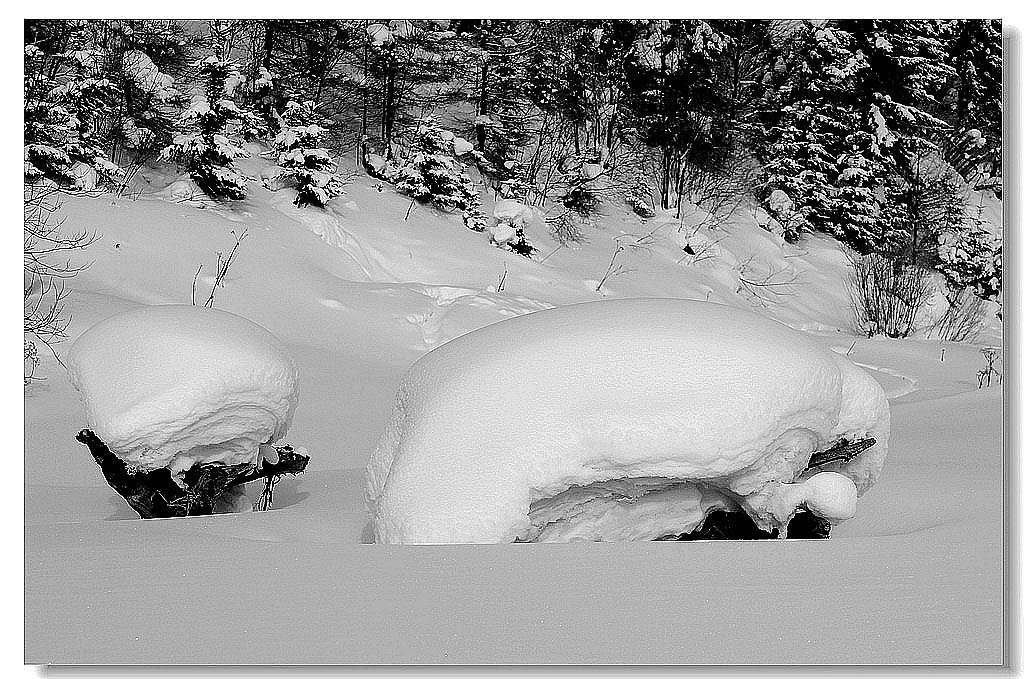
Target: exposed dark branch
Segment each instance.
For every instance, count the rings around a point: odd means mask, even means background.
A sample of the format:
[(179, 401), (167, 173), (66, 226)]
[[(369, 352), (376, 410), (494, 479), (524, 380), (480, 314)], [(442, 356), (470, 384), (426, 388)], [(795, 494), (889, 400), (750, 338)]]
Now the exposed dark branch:
[(826, 450), (812, 454), (808, 463), (807, 469), (818, 467), (837, 461), (848, 462), (865, 450), (873, 446), (877, 440), (873, 438), (868, 438), (852, 442), (844, 438)]

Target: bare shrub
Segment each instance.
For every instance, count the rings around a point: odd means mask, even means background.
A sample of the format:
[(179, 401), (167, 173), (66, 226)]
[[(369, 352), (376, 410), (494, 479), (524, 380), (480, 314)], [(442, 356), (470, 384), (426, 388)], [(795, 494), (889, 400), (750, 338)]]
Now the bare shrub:
[(39, 364), (37, 341), (46, 347), (60, 364), (53, 345), (65, 339), (71, 316), (67, 308), (68, 289), (66, 282), (87, 266), (74, 264), (71, 257), (74, 252), (84, 249), (97, 240), (97, 235), (84, 231), (68, 232), (64, 229), (65, 221), (54, 217), (60, 208), (59, 188), (30, 184), (24, 190), (24, 380), (26, 384), (39, 378), (34, 374)]
[[(739, 154), (725, 159), (720, 166), (712, 169), (694, 169), (687, 173), (684, 188), (694, 205), (704, 211), (706, 215), (698, 225), (714, 229), (728, 222), (732, 217), (755, 191), (757, 166), (750, 157)], [(683, 210), (681, 200), (677, 210), (677, 218), (681, 218)]]
[(895, 338), (907, 337), (915, 330), (917, 316), (934, 290), (928, 271), (923, 268), (875, 253), (860, 257), (850, 255), (852, 269), (847, 283), (858, 331), (868, 336), (880, 334)]
[(986, 367), (977, 372), (979, 388), (991, 386), (993, 374), (997, 377), (997, 384), (1002, 384), (1002, 373), (994, 368), (995, 362), (1001, 358), (1001, 348), (993, 346), (986, 346), (980, 350), (987, 363)]
[(582, 218), (572, 210), (566, 209), (555, 215), (545, 218), (552, 237), (562, 246), (574, 243), (584, 243), (586, 239), (581, 224)]
[(780, 269), (770, 263), (766, 269), (760, 269), (752, 255), (734, 267), (738, 282), (737, 293), (744, 293), (751, 302), (763, 307), (780, 302), (781, 298), (791, 296), (795, 293), (794, 286), (798, 283), (800, 278), (799, 274), (791, 269)]
[(929, 330), (929, 336), (936, 336), (945, 341), (960, 342), (969, 342), (976, 338), (982, 327), (984, 316), (984, 307), (983, 300), (973, 293), (970, 289), (960, 288), (946, 295), (949, 306), (943, 314), (932, 326)]

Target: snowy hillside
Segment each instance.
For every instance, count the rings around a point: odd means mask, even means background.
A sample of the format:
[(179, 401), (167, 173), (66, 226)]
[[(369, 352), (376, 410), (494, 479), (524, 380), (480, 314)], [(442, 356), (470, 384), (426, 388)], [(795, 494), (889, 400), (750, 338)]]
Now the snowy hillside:
[[(670, 210), (645, 221), (623, 207), (607, 204), (582, 244), (561, 248), (538, 217), (526, 231), (536, 251), (528, 258), (490, 244), (489, 238), (361, 173), (326, 210), (293, 206), (294, 191), (271, 191), (251, 180), (248, 199), (220, 205), (188, 199), (176, 177), (150, 167), (141, 172), (138, 197), (67, 197), (61, 210), (70, 225), (102, 235), (81, 257), (92, 264), (73, 280), (71, 340), (111, 314), (145, 305), (202, 303), (210, 293), (217, 261), (245, 233), (214, 306), (260, 324), (283, 342), (299, 370), (299, 402), (285, 441), (308, 449), (312, 460), (304, 475), (280, 482), (272, 512), (143, 522), (113, 493), (76, 436), (87, 416), (63, 369), (47, 355), (26, 392), (26, 660), (66, 662), (517, 662), (526, 648), (535, 662), (670, 662), (999, 663), (1002, 657), (1001, 388), (977, 388), (982, 345), (1001, 346), (1000, 323), (988, 308), (986, 328), (974, 343), (945, 343), (920, 333), (905, 341), (856, 335), (846, 289), (847, 256), (832, 238), (809, 233), (795, 246), (765, 228), (768, 216), (744, 210), (713, 229), (695, 207), (678, 221)], [(581, 301), (658, 297), (714, 302), (762, 314), (803, 333), (818, 349), (847, 357), (883, 385), (893, 414), (888, 459), (875, 488), (861, 499), (856, 517), (836, 527), (829, 541), (415, 548), (370, 547), (363, 498), (364, 470), (389, 417), (398, 383), (413, 361), (447, 341), (504, 319)], [(252, 150), (237, 166), (254, 179), (272, 165)], [(1002, 228), (998, 201), (985, 208), (994, 231)], [(658, 618), (680, 619), (670, 630), (651, 627)], [(434, 626), (438, 611), (457, 612)], [(514, 408), (488, 417), (516, 418)]]

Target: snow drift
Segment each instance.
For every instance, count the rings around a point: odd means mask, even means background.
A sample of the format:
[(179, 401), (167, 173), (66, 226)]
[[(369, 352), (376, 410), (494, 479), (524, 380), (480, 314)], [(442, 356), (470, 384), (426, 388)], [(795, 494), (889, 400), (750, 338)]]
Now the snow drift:
[(84, 404), (90, 429), (119, 457), (142, 472), (167, 467), (177, 477), (197, 462), (219, 462), (228, 465), (256, 462), (261, 444), (275, 442), (287, 433), (298, 398), (298, 371), (281, 343), (261, 326), (228, 312), (192, 306), (168, 305), (139, 308), (109, 317), (90, 328), (73, 344), (68, 357), (69, 375)]
[[(499, 322), (450, 341), (415, 362), (401, 382), (391, 418), (368, 464), (366, 499), (377, 543), (433, 543), (649, 539), (693, 530), (714, 508), (743, 509), (761, 528), (782, 530), (801, 506), (832, 522), (851, 518), (859, 496), (874, 483), (886, 457), (890, 411), (882, 388), (863, 370), (800, 333), (760, 316), (716, 304), (669, 299), (631, 299), (574, 304)], [(847, 463), (835, 462), (814, 472), (805, 471), (811, 454), (843, 438), (852, 439), (875, 437), (876, 444)]]

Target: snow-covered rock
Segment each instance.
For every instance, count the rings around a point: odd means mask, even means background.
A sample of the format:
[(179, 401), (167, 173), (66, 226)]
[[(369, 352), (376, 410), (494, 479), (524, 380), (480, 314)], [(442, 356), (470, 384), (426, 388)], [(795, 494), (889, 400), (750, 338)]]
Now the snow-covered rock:
[(497, 202), (492, 213), (496, 222), (507, 224), (515, 228), (520, 228), (524, 229), (532, 222), (534, 215), (532, 208), (518, 201), (510, 199), (502, 199)]
[(109, 449), (130, 465), (144, 471), (168, 467), (175, 476), (198, 462), (221, 462), (227, 465), (256, 462), (261, 444), (275, 442), (287, 433), (298, 398), (298, 371), (281, 343), (260, 325), (224, 311), (184, 305), (143, 307), (111, 316), (91, 327), (75, 341), (68, 355), (69, 376), (84, 402), (88, 424)]
[(194, 181), (190, 177), (186, 176), (175, 180), (162, 189), (156, 192), (157, 197), (173, 202), (197, 201), (202, 202), (206, 200), (206, 196)]
[(77, 188), (86, 191), (91, 191), (96, 189), (98, 182), (98, 174), (95, 168), (81, 161), (76, 161), (71, 168), (71, 175), (75, 177), (76, 184)]
[(267, 189), (271, 191), (278, 191), (289, 187), (294, 186), (294, 177), (285, 171), (282, 167), (272, 167), (261, 168), (259, 176), (261, 184)]
[(173, 77), (160, 72), (157, 66), (147, 54), (138, 50), (129, 50), (122, 56), (122, 71), (126, 78), (145, 93), (155, 95), (157, 99), (163, 100), (175, 93)]
[[(887, 452), (890, 410), (882, 387), (862, 369), (804, 335), (764, 317), (716, 304), (672, 299), (631, 299), (585, 303), (539, 312), (493, 324), (448, 342), (417, 361), (402, 380), (391, 419), (368, 464), (366, 500), (378, 543), (425, 543), (650, 539), (691, 530), (714, 508), (744, 509), (762, 528), (784, 528), (799, 507), (810, 507), (832, 521), (850, 518), (859, 494), (874, 484)], [(814, 473), (805, 471), (810, 456), (843, 438), (858, 439), (871, 436), (878, 442), (848, 463), (832, 463)]]
[(381, 155), (371, 153), (366, 155), (364, 162), (367, 170), (370, 175), (382, 179), (386, 179), (390, 169), (388, 163)]
[(774, 189), (769, 196), (769, 208), (783, 219), (787, 218), (792, 214), (794, 207), (794, 203), (787, 193), (780, 189)]
[(506, 223), (499, 223), (489, 227), (491, 242), (499, 246), (503, 246), (514, 240), (517, 235), (517, 230), (512, 226)]
[(474, 145), (466, 139), (456, 136), (453, 141), (454, 152), (456, 156), (460, 156), (470, 152), (474, 149)]

